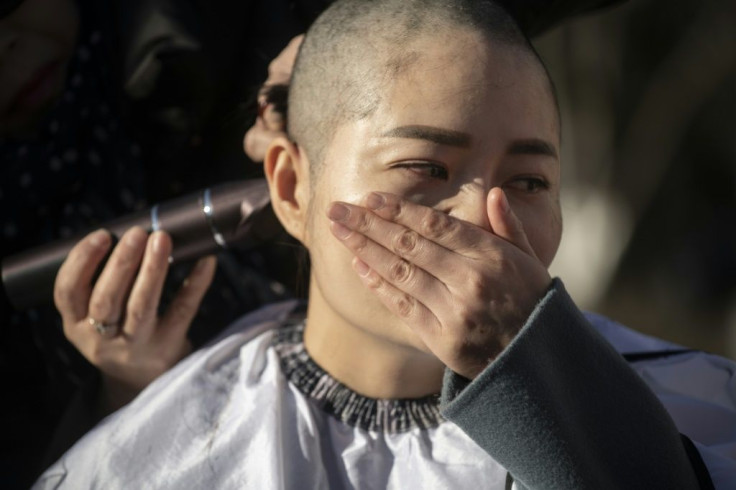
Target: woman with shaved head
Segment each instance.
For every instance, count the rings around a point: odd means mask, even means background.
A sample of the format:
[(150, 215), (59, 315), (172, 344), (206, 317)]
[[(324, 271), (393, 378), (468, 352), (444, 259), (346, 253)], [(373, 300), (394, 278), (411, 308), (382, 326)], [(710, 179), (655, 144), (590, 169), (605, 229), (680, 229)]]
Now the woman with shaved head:
[[(636, 334), (600, 317), (582, 315), (559, 281), (546, 272), (560, 244), (560, 123), (553, 88), (542, 63), (508, 12), (491, 1), (346, 0), (335, 3), (310, 28), (297, 58), (289, 93), (287, 136), (272, 141), (264, 160), (274, 209), (285, 229), (308, 249), (311, 262), (308, 304), (275, 304), (242, 320), (209, 346), (194, 353), (143, 391), (133, 402), (98, 426), (40, 478), (37, 488), (494, 488), (705, 488), (733, 477), (736, 466), (719, 448), (682, 436), (676, 409), (664, 406), (666, 388), (634, 371), (615, 348), (670, 349), (668, 344)], [(713, 372), (725, 368), (712, 360)]]

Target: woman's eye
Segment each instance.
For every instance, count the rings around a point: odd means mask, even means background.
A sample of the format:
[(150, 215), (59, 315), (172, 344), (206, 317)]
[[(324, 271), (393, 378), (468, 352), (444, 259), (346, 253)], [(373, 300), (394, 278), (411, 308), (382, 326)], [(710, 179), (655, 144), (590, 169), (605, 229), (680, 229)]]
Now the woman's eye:
[(395, 166), (395, 168), (402, 168), (432, 179), (447, 180), (448, 178), (448, 172), (446, 168), (441, 165), (427, 162), (410, 162), (406, 163), (401, 163)]
[(505, 185), (513, 189), (528, 193), (536, 193), (545, 190), (549, 188), (549, 183), (542, 178), (536, 177), (522, 177), (513, 180)]

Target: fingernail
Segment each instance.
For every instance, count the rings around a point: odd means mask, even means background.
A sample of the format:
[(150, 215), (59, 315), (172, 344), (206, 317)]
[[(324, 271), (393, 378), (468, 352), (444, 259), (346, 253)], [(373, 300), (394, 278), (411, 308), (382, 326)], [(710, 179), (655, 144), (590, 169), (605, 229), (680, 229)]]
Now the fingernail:
[(332, 226), (332, 230), (335, 236), (340, 239), (345, 239), (351, 234), (351, 230), (344, 226), (338, 223), (333, 223)]
[(349, 208), (339, 203), (332, 203), (327, 213), (329, 218), (334, 221), (342, 221), (346, 220), (350, 213)]
[(360, 276), (365, 277), (370, 271), (370, 267), (366, 264), (360, 259), (356, 257), (353, 262), (353, 266), (356, 271)]
[(370, 193), (366, 198), (366, 206), (373, 210), (377, 210), (383, 207), (385, 203), (385, 199), (382, 195), (375, 193)]
[(109, 240), (109, 233), (104, 229), (100, 229), (91, 234), (90, 241), (93, 247), (97, 248), (107, 244)]

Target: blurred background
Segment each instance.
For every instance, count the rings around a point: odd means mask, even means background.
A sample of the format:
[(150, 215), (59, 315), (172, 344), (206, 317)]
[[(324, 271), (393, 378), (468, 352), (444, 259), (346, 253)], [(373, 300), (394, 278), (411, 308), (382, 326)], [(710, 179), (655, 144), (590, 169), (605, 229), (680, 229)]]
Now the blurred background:
[(534, 40), (558, 87), (563, 123), (563, 210), (565, 230), (561, 250), (551, 269), (562, 278), (581, 308), (601, 312), (637, 330), (699, 349), (736, 358), (736, 3), (731, 0), (632, 0), (612, 8), (574, 20)]

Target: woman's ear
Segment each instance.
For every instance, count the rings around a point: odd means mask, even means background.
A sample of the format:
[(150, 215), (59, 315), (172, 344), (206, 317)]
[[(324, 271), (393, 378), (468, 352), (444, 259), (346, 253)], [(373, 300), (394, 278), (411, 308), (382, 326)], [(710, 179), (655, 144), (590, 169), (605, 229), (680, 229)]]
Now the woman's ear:
[(281, 223), (290, 235), (305, 244), (305, 234), (309, 193), (309, 163), (306, 156), (295, 143), (284, 137), (279, 137), (273, 140), (266, 152), (264, 160), (264, 168), (269, 187), (272, 205), (275, 212)]

